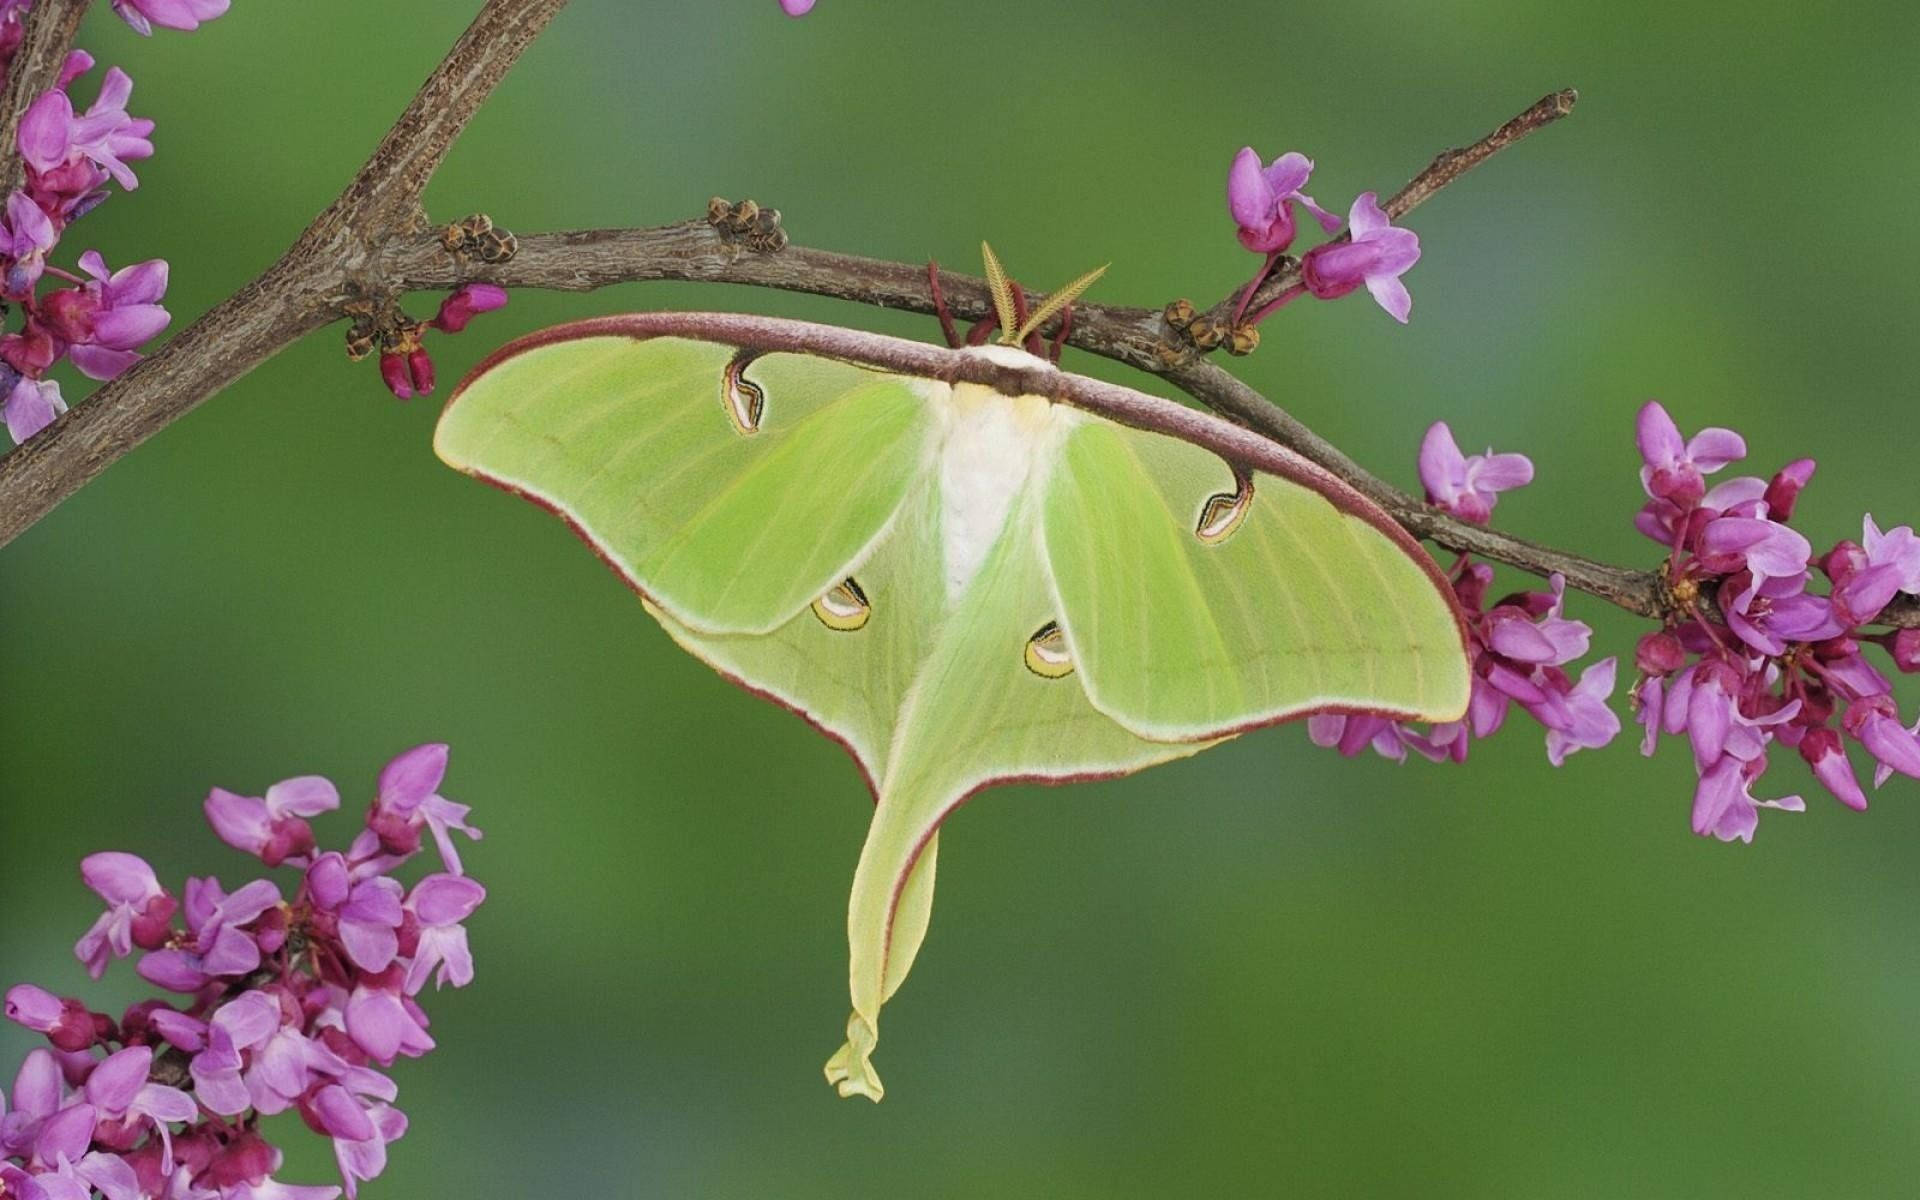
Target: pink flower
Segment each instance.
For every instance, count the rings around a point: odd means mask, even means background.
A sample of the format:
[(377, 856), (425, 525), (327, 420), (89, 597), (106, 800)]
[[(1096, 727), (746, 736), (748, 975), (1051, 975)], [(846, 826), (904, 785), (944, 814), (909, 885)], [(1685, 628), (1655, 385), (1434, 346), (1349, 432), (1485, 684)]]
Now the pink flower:
[(790, 17), (800, 17), (811, 11), (814, 6), (815, 0), (780, 0), (780, 5), (783, 11)]
[(384, 1102), (369, 1102), (342, 1086), (336, 1085), (317, 1091), (307, 1110), (310, 1119), (320, 1130), (333, 1138), (337, 1162), (350, 1198), (356, 1195), (358, 1181), (373, 1179), (383, 1172), (387, 1158), (386, 1146), (400, 1139), (408, 1130), (408, 1121), (404, 1113)]
[(379, 972), (391, 965), (399, 950), (398, 931), (404, 919), (403, 888), (398, 881), (382, 876), (353, 882), (346, 859), (336, 852), (320, 856), (307, 873), (307, 891), (317, 914), (329, 919), (318, 924), (319, 932), (336, 934), (349, 961), (362, 971)]
[(57, 382), (52, 380), (40, 380), (19, 376), (0, 406), (0, 413), (15, 443), (21, 443), (42, 431), (68, 409)]
[(390, 854), (407, 855), (418, 850), (422, 828), (431, 832), (447, 871), (458, 876), (464, 871), (450, 832), (459, 831), (477, 841), (482, 834), (464, 822), (470, 809), (436, 794), (447, 768), (448, 748), (445, 744), (425, 744), (406, 751), (388, 763), (381, 773), (378, 793), (368, 819), (368, 828), (378, 836), (381, 844)]
[(170, 1124), (194, 1121), (199, 1115), (198, 1103), (182, 1090), (148, 1081), (154, 1057), (150, 1046), (131, 1046), (108, 1056), (94, 1068), (85, 1085), (84, 1094), (103, 1120), (122, 1121), (134, 1126), (151, 1125), (163, 1145), (163, 1171), (172, 1171), (172, 1137)]
[(1478, 525), (1487, 523), (1499, 493), (1526, 485), (1533, 477), (1533, 464), (1525, 455), (1514, 453), (1463, 456), (1446, 422), (1435, 422), (1428, 430), (1419, 453), (1419, 473), (1429, 502), (1461, 519)]
[(1309, 291), (1320, 299), (1336, 299), (1364, 284), (1380, 306), (1403, 325), (1409, 320), (1411, 297), (1399, 277), (1416, 264), (1420, 256), (1419, 238), (1410, 230), (1394, 227), (1377, 202), (1376, 193), (1369, 191), (1356, 198), (1349, 212), (1350, 241), (1325, 243), (1310, 250), (1302, 260), (1302, 280)]
[(228, 10), (231, 0), (113, 0), (112, 6), (115, 12), (142, 36), (149, 36), (154, 25), (188, 32), (197, 29), (200, 23), (217, 18)]
[(151, 950), (164, 946), (171, 932), (170, 923), (178, 905), (159, 884), (151, 867), (137, 856), (118, 852), (104, 852), (88, 856), (81, 864), (82, 881), (108, 904), (108, 909), (74, 947), (76, 955), (96, 980), (103, 975), (110, 957), (126, 957), (136, 945)]
[(1229, 172), (1227, 195), (1229, 211), (1238, 228), (1237, 235), (1243, 246), (1257, 253), (1275, 254), (1287, 248), (1296, 235), (1293, 207), (1296, 202), (1305, 206), (1328, 233), (1339, 227), (1339, 220), (1300, 190), (1307, 182), (1315, 164), (1299, 152), (1288, 152), (1264, 167), (1255, 149), (1246, 146), (1236, 155)]
[(461, 925), (486, 898), (486, 891), (478, 882), (459, 875), (435, 874), (420, 881), (406, 901), (406, 912), (418, 926), (417, 944), (404, 981), (404, 991), (409, 995), (418, 995), (430, 977), (435, 977), (436, 988), (450, 982), (456, 987), (464, 987), (473, 980), (474, 966), (465, 929)]
[(1752, 785), (1765, 770), (1765, 757), (1744, 760), (1730, 755), (1720, 759), (1701, 776), (1696, 792), (1692, 819), (1694, 832), (1703, 836), (1712, 836), (1724, 842), (1739, 841), (1750, 844), (1757, 828), (1759, 808), (1798, 812), (1805, 811), (1804, 800), (1796, 794), (1772, 800), (1756, 799), (1751, 792)]
[(99, 381), (116, 377), (140, 358), (134, 350), (164, 330), (171, 316), (157, 301), (164, 295), (168, 280), (168, 263), (156, 258), (110, 273), (100, 253), (90, 250), (80, 256), (79, 265), (93, 279), (81, 287), (54, 291), (42, 299), (40, 317), (50, 332), (69, 344), (69, 355), (80, 372)]
[(131, 117), (124, 108), (131, 94), (132, 80), (116, 66), (107, 70), (97, 99), (84, 114), (77, 115), (65, 91), (57, 89), (40, 95), (23, 116), (17, 140), (23, 158), (37, 173), (50, 173), (83, 156), (109, 173), (124, 189), (136, 189), (139, 182), (125, 160), (151, 157), (154, 148), (147, 136), (155, 128), (152, 120)]
[(301, 776), (279, 782), (268, 788), (263, 798), (240, 796), (217, 787), (211, 790), (204, 804), (206, 818), (218, 836), (230, 846), (260, 858), (269, 866), (304, 866), (315, 847), (313, 832), (306, 819), (339, 808), (340, 799), (336, 787), (321, 776)]
[(434, 1039), (429, 1035), (426, 1015), (413, 998), (402, 991), (403, 975), (397, 967), (365, 979), (349, 995), (344, 1012), (344, 1028), (355, 1044), (371, 1059), (388, 1066), (399, 1056), (419, 1057), (435, 1048)]
[(1746, 455), (1745, 441), (1734, 431), (1712, 426), (1684, 441), (1677, 426), (1658, 401), (1649, 401), (1639, 412), (1635, 434), (1643, 460), (1641, 479), (1647, 495), (1689, 508), (1701, 501), (1705, 489), (1703, 477)]
[(1622, 723), (1607, 703), (1615, 686), (1616, 658), (1608, 657), (1592, 664), (1583, 671), (1579, 682), (1563, 694), (1554, 721), (1539, 717), (1547, 725), (1546, 752), (1550, 763), (1558, 768), (1570, 754), (1582, 749), (1605, 747), (1620, 731)]

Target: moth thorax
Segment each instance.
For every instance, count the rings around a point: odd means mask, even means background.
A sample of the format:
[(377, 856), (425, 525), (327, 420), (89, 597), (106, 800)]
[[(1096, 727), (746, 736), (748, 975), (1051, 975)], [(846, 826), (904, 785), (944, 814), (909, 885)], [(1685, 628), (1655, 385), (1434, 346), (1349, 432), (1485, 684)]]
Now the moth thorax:
[(963, 593), (998, 538), (1018, 495), (1042, 477), (1058, 453), (1064, 430), (1075, 414), (1035, 395), (1009, 397), (982, 385), (964, 383), (953, 386), (945, 417), (944, 437), (940, 452), (941, 530), (946, 582), (950, 599)]

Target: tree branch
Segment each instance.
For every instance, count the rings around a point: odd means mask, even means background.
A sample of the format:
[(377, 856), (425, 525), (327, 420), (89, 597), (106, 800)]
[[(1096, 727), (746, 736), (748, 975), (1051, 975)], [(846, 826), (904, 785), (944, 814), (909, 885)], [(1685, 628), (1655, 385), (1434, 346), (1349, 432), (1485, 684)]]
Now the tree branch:
[(423, 85), (342, 194), (307, 232), (307, 238), (317, 242), (357, 231), (362, 238), (380, 239), (394, 232), (422, 228), (427, 221), (420, 201), (430, 180), (467, 123), (530, 44), (566, 4), (568, 0), (490, 0)]
[(18, 129), (25, 112), (35, 99), (55, 86), (90, 0), (41, 0), (25, 13), (22, 40), (7, 70), (4, 90), (0, 90), (0, 199), (20, 185), (22, 169), (17, 140)]
[[(303, 334), (340, 318), (354, 300), (484, 281), (508, 287), (583, 291), (621, 282), (656, 279), (732, 283), (792, 290), (921, 313), (936, 311), (925, 268), (798, 246), (746, 248), (706, 219), (645, 229), (588, 230), (521, 237), (511, 260), (489, 264), (453, 250), (427, 226), (419, 198), (466, 122), (566, 0), (489, 0), (352, 181), (275, 266), (20, 449), (0, 459), (0, 545), (4, 545), (123, 454)], [(1456, 520), (1380, 479), (1217, 364), (1153, 309), (1083, 303), (1076, 306), (1069, 341), (1079, 348), (1161, 376), (1210, 407), (1326, 468), (1375, 501), (1416, 537), (1543, 575), (1560, 572), (1570, 585), (1649, 619), (1665, 616), (1664, 590), (1653, 572), (1615, 566)], [(1442, 153), (1383, 206), (1398, 219), (1490, 156), (1570, 112), (1577, 96), (1571, 89), (1548, 95), (1474, 144)], [(30, 67), (52, 80), (85, 0), (41, 0), (7, 95), (25, 87)], [(944, 299), (955, 315), (979, 319), (992, 311), (984, 280), (942, 273)], [(1261, 289), (1256, 305), (1298, 283), (1298, 263), (1288, 260)], [(1887, 624), (1920, 627), (1920, 606), (1902, 600), (1885, 615)], [(1237, 298), (1231, 294), (1210, 311), (1220, 313)]]
[[(418, 201), (427, 181), (470, 116), (566, 0), (489, 0), (340, 197), (309, 226), (279, 262), (22, 446), (0, 458), (0, 547), (8, 543), (126, 453), (308, 332), (340, 318), (340, 304), (365, 287), (365, 271), (376, 244), (423, 223)], [(52, 71), (44, 83), (50, 87), (66, 48), (50, 30), (64, 13), (75, 23), (86, 0), (41, 0), (30, 13), (26, 38), (6, 95), (26, 86), (27, 68)], [(20, 112), (9, 106), (5, 127), (16, 130)]]

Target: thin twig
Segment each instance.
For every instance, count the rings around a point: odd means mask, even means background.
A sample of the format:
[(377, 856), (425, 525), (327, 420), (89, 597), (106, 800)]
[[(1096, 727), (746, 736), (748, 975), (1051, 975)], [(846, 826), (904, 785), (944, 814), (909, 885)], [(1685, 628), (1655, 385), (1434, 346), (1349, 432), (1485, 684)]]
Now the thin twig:
[(568, 0), (496, 0), (485, 7), (442, 60), (335, 203), (313, 224), (308, 237), (322, 242), (335, 231), (358, 230), (363, 238), (377, 239), (426, 225), (420, 197), (467, 123), (526, 49), (565, 5)]
[[(1467, 147), (1449, 149), (1436, 156), (1431, 163), (1383, 204), (1383, 209), (1393, 220), (1398, 220), (1469, 171), (1517, 141), (1571, 114), (1578, 99), (1577, 89), (1566, 88), (1544, 96), (1528, 108)], [(1246, 307), (1256, 309), (1278, 298), (1282, 293), (1301, 284), (1300, 260), (1287, 257), (1265, 280)], [(1237, 290), (1208, 309), (1208, 317), (1224, 321), (1238, 304)], [(1332, 241), (1347, 241), (1350, 235), (1344, 231)]]
[(41, 0), (25, 13), (22, 40), (7, 70), (4, 90), (0, 90), (0, 198), (20, 185), (22, 167), (17, 142), (18, 129), (25, 112), (35, 99), (55, 86), (90, 0)]

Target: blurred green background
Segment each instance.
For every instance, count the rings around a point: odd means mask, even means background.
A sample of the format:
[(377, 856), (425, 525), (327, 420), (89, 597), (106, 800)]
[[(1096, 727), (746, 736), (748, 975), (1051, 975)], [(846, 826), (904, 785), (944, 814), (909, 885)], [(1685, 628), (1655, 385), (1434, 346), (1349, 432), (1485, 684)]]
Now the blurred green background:
[[(549, 516), (445, 470), (428, 451), (437, 402), (399, 404), (341, 354), (337, 328), (294, 347), (122, 462), (0, 556), (0, 974), (119, 1004), (139, 991), (128, 968), (87, 986), (67, 950), (97, 910), (73, 863), (100, 847), (144, 852), (169, 876), (247, 870), (199, 824), (203, 793), (326, 772), (359, 806), (387, 756), (428, 738), (454, 745), (447, 788), (488, 832), (468, 861), (493, 896), (473, 925), (480, 981), (430, 1001), (441, 1052), (397, 1071), (415, 1128), (369, 1196), (969, 1196), (1870, 1197), (1912, 1194), (1920, 1169), (1916, 805), (1904, 779), (1859, 817), (1812, 793), (1809, 815), (1768, 814), (1752, 848), (1690, 837), (1691, 767), (1675, 746), (1643, 761), (1632, 736), (1553, 771), (1521, 719), (1461, 768), (1343, 761), (1283, 728), (1117, 783), (987, 792), (949, 824), (935, 922), (912, 981), (887, 1009), (884, 1105), (837, 1101), (818, 1074), (845, 1021), (844, 903), (869, 804), (842, 752), (676, 651), (624, 588)], [(1920, 516), (1911, 463), (1920, 249), (1916, 17), (1906, 4), (1211, 3), (827, 0), (798, 23), (764, 0), (640, 4), (575, 0), (478, 117), (428, 194), (441, 220), (482, 209), (516, 231), (681, 220), (717, 193), (778, 205), (803, 243), (973, 270), (982, 235), (1040, 287), (1112, 259), (1099, 299), (1151, 304), (1223, 294), (1251, 269), (1223, 211), (1224, 171), (1239, 146), (1313, 153), (1322, 202), (1382, 191), (1556, 87), (1580, 87), (1581, 109), (1422, 208), (1413, 325), (1402, 330), (1361, 297), (1288, 309), (1237, 371), (1372, 467), (1407, 484), (1425, 424), (1445, 417), (1466, 444), (1530, 452), (1539, 481), (1500, 505), (1502, 525), (1614, 561), (1650, 561), (1629, 520), (1638, 500), (1631, 413), (1657, 394), (1685, 426), (1738, 425), (1763, 472), (1802, 452), (1823, 463), (1799, 522), (1817, 542)], [(473, 0), (239, 3), (200, 33), (140, 39), (97, 10), (83, 44), (135, 75), (134, 112), (157, 118), (159, 155), (62, 248), (171, 259), (178, 326), (263, 268), (338, 188), (473, 12)], [(932, 338), (931, 321), (778, 293), (655, 283), (578, 297), (528, 294), (433, 349), (447, 381), (508, 336), (561, 319), (640, 307), (736, 307)], [(1580, 601), (1603, 649), (1630, 655), (1635, 624)], [(296, 1181), (331, 1175), (319, 1140), (290, 1131)], [(1767, 783), (1812, 788), (1790, 760)], [(4, 1030), (0, 1061), (31, 1042)]]

